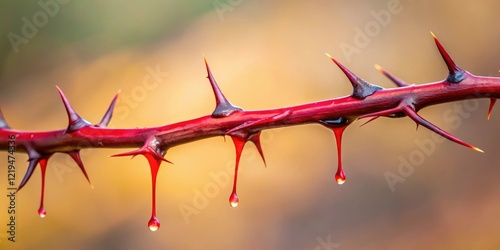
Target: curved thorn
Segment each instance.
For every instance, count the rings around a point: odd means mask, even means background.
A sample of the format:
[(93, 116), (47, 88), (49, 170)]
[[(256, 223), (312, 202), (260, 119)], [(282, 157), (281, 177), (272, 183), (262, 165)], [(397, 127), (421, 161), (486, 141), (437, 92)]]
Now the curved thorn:
[[(387, 116), (389, 116), (396, 113), (402, 112), (404, 104), (399, 104), (399, 105), (393, 108), (376, 112), (363, 115), (359, 116), (358, 119), (362, 119), (370, 117)], [(369, 121), (365, 123), (367, 123), (371, 121), (373, 120), (371, 120)]]
[(431, 32), (430, 32), (441, 55), (449, 71), (449, 74), (447, 78), (447, 81), (453, 83), (458, 83), (464, 80), (466, 77), (465, 71), (456, 65), (456, 64), (452, 59), (448, 53), (444, 48), (435, 35)]
[(143, 147), (136, 150), (131, 151), (117, 154), (111, 155), (111, 157), (115, 157), (132, 156), (132, 158), (140, 154), (141, 155), (149, 155), (155, 157), (155, 159), (169, 163), (173, 164), (172, 162), (166, 159), (154, 150), (148, 147)]
[(0, 108), (0, 129), (10, 129), (10, 127), (7, 123), (5, 119), (1, 110)]
[(359, 77), (346, 68), (345, 66), (340, 63), (328, 54), (326, 54), (344, 73), (347, 77), (351, 83), (353, 87), (353, 91), (352, 96), (353, 97), (357, 99), (363, 99), (371, 95), (377, 91), (383, 89), (382, 87), (372, 84)]
[(253, 126), (276, 121), (283, 119), (289, 116), (292, 112), (291, 110), (287, 110), (282, 113), (273, 116), (260, 119), (259, 120), (246, 122), (226, 132), (225, 134), (229, 135), (239, 130), (245, 129)]
[(114, 107), (116, 103), (118, 96), (121, 91), (122, 90), (119, 90), (114, 97), (111, 102), (107, 110), (102, 119), (97, 126), (100, 127), (107, 127), (109, 124), (113, 114)]
[(402, 80), (392, 74), (388, 72), (379, 65), (378, 64), (374, 64), (375, 68), (385, 76), (388, 78), (399, 87), (403, 87), (410, 86), (410, 84), (408, 84)]
[(94, 187), (91, 182), (86, 171), (80, 156), (79, 150), (77, 150), (75, 151), (67, 152), (68, 155), (76, 162), (78, 166), (81, 170), (91, 187), (93, 189)]
[(29, 164), (25, 175), (23, 178), (23, 179), (18, 187), (16, 192), (18, 192), (24, 187), (31, 177), (34, 171), (40, 160), (40, 158), (32, 158), (34, 159), (29, 159)]
[[(27, 144), (26, 147), (26, 151), (28, 155), (28, 160), (29, 164), (24, 177), (16, 191), (17, 192), (23, 187), (24, 187), (31, 177), (37, 165), (42, 158), (43, 158), (41, 154), (32, 148), (31, 145)], [(46, 156), (50, 158), (50, 155)]]
[(416, 113), (412, 108), (408, 106), (404, 106), (403, 109), (406, 114), (413, 120), (417, 123), (442, 136), (449, 140), (477, 151), (483, 153), (484, 151), (465, 142), (457, 138), (438, 127), (423, 118)]
[(488, 111), (487, 118), (489, 121), (491, 114), (491, 113), (495, 104), (497, 99), (495, 98), (490, 98), (490, 103)]
[(139, 149), (127, 152), (115, 154), (114, 154), (109, 157), (119, 157), (130, 156), (135, 157), (135, 156), (140, 154), (144, 154), (146, 153), (144, 149), (143, 148), (139, 148)]
[(204, 60), (208, 76), (206, 77), (209, 79), (216, 101), (216, 107), (211, 116), (215, 118), (226, 117), (230, 115), (234, 112), (237, 111), (241, 111), (242, 109), (231, 104), (226, 98), (220, 89), (215, 80), (212, 74), (206, 59), (204, 56)]
[(250, 136), (248, 140), (252, 142), (256, 147), (263, 161), (265, 166), (267, 167), (266, 161), (264, 155), (261, 144), (260, 139), (261, 132), (260, 131), (256, 133), (255, 133)]
[[(371, 122), (380, 117), (381, 116), (375, 116), (371, 117), (368, 121), (365, 122), (361, 125), (359, 126), (361, 127)], [(360, 119), (359, 117), (358, 119)]]
[(76, 131), (84, 127), (88, 126), (92, 125), (91, 124), (79, 116), (76, 112), (72, 107), (62, 91), (57, 85), (56, 87), (60, 95), (66, 110), (68, 116), (69, 122), (66, 132), (67, 133), (71, 133)]

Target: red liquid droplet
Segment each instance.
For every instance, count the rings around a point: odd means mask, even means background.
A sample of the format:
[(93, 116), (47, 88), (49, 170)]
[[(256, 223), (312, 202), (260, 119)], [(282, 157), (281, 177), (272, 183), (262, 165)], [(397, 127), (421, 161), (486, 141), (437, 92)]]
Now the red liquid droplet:
[(344, 182), (345, 184), (346, 179), (345, 174), (343, 170), (344, 169), (338, 169), (336, 174), (335, 177), (336, 180), (339, 185), (343, 184)]
[(46, 210), (42, 207), (40, 207), (38, 211), (38, 213), (41, 218), (45, 218), (46, 214)]
[(147, 159), (149, 163), (151, 171), (152, 183), (152, 207), (151, 218), (149, 222), (148, 223), (148, 227), (149, 227), (151, 231), (155, 231), (159, 229), (160, 224), (159, 221), (156, 216), (156, 191), (157, 175), (161, 162), (161, 160), (156, 158), (151, 154), (146, 153), (144, 155)]
[(345, 183), (346, 179), (346, 177), (342, 167), (342, 139), (342, 135), (344, 131), (347, 126), (344, 126), (340, 127), (331, 128), (334, 133), (336, 141), (337, 147), (338, 162), (337, 171), (335, 175), (335, 179), (339, 185)]
[(40, 206), (38, 212), (39, 216), (43, 219), (46, 215), (46, 211), (44, 208), (44, 200), (45, 182), (45, 176), (48, 159), (49, 158), (42, 158), (39, 163), (40, 163), (41, 175), (42, 179), (41, 188), (41, 193)]
[(157, 231), (160, 227), (160, 222), (157, 217), (153, 215), (149, 221), (148, 224), (149, 229), (154, 232), (155, 231)]
[(233, 207), (237, 207), (239, 203), (239, 199), (234, 189), (233, 192), (231, 194), (229, 198), (229, 202), (232, 208)]
[(232, 192), (229, 198), (229, 203), (231, 207), (237, 207), (239, 202), (239, 199), (236, 193), (237, 185), (237, 181), (239, 164), (242, 151), (246, 142), (246, 140), (240, 137), (236, 136), (231, 137), (235, 146), (236, 154), (235, 170), (233, 188)]

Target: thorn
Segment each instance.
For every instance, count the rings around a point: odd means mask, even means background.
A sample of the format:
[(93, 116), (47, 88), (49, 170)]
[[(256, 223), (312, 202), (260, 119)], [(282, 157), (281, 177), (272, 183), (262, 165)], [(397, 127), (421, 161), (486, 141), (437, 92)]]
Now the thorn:
[(206, 59), (204, 56), (204, 60), (206, 67), (208, 76), (207, 77), (209, 80), (213, 90), (214, 96), (215, 94), (216, 103), (216, 107), (213, 113), (212, 112), (212, 117), (217, 118), (226, 117), (230, 115), (234, 112), (237, 111), (241, 111), (242, 109), (231, 104), (226, 98), (223, 94), (216, 82), (212, 74)]
[(128, 152), (116, 154), (111, 156), (112, 157), (132, 156), (132, 158), (140, 154), (146, 156), (146, 157), (151, 156), (155, 158), (157, 160), (167, 162), (173, 164), (173, 163), (167, 160), (163, 157), (165, 155), (166, 151), (161, 150), (159, 146), (160, 144), (156, 137), (152, 136), (145, 141), (144, 145), (140, 148), (139, 149)]
[(1, 110), (0, 108), (0, 129), (10, 129), (10, 128), (5, 119)]
[(495, 104), (497, 99), (495, 98), (490, 98), (490, 103), (488, 111), (487, 118), (489, 121), (491, 114), (492, 110)]
[(398, 78), (392, 74), (388, 72), (379, 65), (378, 64), (374, 64), (375, 68), (385, 76), (391, 80), (393, 82), (399, 87), (402, 87), (411, 86), (402, 80)]
[[(361, 125), (359, 126), (361, 127), (371, 122), (380, 117), (381, 116), (375, 116), (371, 117), (368, 121), (365, 122)], [(358, 119), (360, 119), (359, 117)]]
[(143, 148), (139, 148), (139, 149), (127, 152), (115, 154), (110, 156), (111, 157), (119, 157), (130, 156), (134, 157), (141, 154), (145, 154), (148, 153), (147, 150), (146, 150), (142, 147)]
[(452, 135), (429, 122), (417, 114), (412, 108), (408, 106), (404, 106), (403, 109), (406, 114), (413, 120), (417, 123), (442, 136), (449, 140), (467, 147), (479, 152), (484, 153), (484, 151), (465, 142), (457, 138)]
[(144, 156), (148, 155), (152, 156), (156, 159), (162, 161), (173, 164), (173, 163), (166, 159), (161, 155), (159, 154), (153, 149), (149, 147), (145, 146), (144, 146), (141, 148), (128, 152), (111, 155), (111, 157), (115, 157), (132, 156), (132, 158), (138, 155), (144, 155)]
[[(28, 154), (28, 160), (29, 164), (25, 175), (18, 188), (16, 192), (19, 192), (24, 185), (28, 182), (32, 175), (37, 165), (42, 158), (42, 156), (37, 152), (30, 147), (27, 146), (26, 150)], [(50, 157), (50, 156), (51, 155), (47, 156)]]
[(107, 110), (99, 124), (96, 126), (100, 127), (104, 127), (103, 128), (108, 126), (112, 117), (114, 108), (115, 105), (119, 94), (121, 91), (122, 90), (118, 90), (118, 91), (112, 100)]
[(248, 140), (252, 142), (256, 147), (263, 161), (265, 166), (267, 167), (266, 161), (264, 156), (261, 144), (260, 139), (261, 132), (260, 131), (256, 133), (255, 133), (250, 136)]
[(287, 110), (277, 115), (256, 120), (257, 121), (252, 121), (246, 122), (226, 132), (227, 136), (239, 130), (246, 129), (250, 127), (266, 123), (273, 122), (283, 119), (289, 116), (292, 112), (291, 110)]
[(353, 92), (351, 96), (357, 99), (364, 99), (379, 90), (383, 89), (382, 87), (375, 85), (372, 84), (359, 77), (350, 71), (344, 66), (336, 60), (327, 54), (327, 55), (344, 73), (347, 77), (351, 83), (353, 87)]
[(449, 74), (446, 80), (451, 83), (458, 83), (462, 81), (466, 78), (466, 72), (455, 64), (455, 63), (441, 44), (435, 35), (431, 32), (430, 32), (441, 55), (443, 59), (446, 64), (449, 71)]
[(67, 128), (66, 133), (71, 133), (76, 131), (84, 127), (90, 126), (91, 124), (79, 116), (72, 107), (62, 91), (57, 85), (56, 87), (60, 95), (66, 110), (69, 119), (69, 123)]
[(36, 158), (34, 159), (29, 159), (29, 164), (25, 175), (18, 188), (16, 192), (19, 192), (25, 185), (28, 182), (32, 175), (40, 159)]
[[(358, 119), (362, 119), (370, 117), (376, 117), (383, 116), (390, 117), (391, 115), (399, 113), (403, 111), (403, 108), (404, 104), (400, 103), (399, 105), (393, 108), (386, 110), (376, 112), (363, 115), (359, 116)], [(365, 123), (371, 122), (371, 121), (375, 119), (372, 119)], [(395, 116), (398, 117), (400, 116)]]
[(74, 150), (76, 151), (71, 151), (66, 153), (77, 163), (78, 167), (79, 167), (86, 178), (92, 189), (94, 188), (94, 187), (91, 182), (87, 174), (84, 166), (80, 156), (79, 150)]

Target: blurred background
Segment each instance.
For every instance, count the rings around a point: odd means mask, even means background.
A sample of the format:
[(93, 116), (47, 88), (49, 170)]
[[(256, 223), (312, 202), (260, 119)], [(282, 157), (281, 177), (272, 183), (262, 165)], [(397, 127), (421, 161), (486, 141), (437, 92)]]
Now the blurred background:
[[(28, 184), (17, 196), (17, 228), (16, 243), (7, 242), (6, 153), (0, 152), (1, 189), (5, 190), (0, 203), (0, 249), (393, 249), (498, 249), (500, 245), (500, 187), (499, 183), (500, 110), (494, 110), (490, 120), (485, 119), (489, 100), (476, 100), (434, 106), (420, 111), (422, 116), (460, 138), (484, 150), (482, 154), (442, 139), (422, 127), (416, 131), (411, 119), (381, 119), (362, 127), (359, 121), (348, 128), (344, 134), (343, 157), (348, 182), (340, 187), (334, 180), (337, 159), (333, 132), (315, 124), (263, 131), (262, 140), (267, 166), (262, 163), (253, 145), (247, 145), (241, 161), (238, 191), (241, 205), (232, 209), (228, 203), (235, 155), (232, 143), (219, 136), (172, 148), (166, 156), (174, 165), (163, 164), (158, 175), (158, 216), (162, 224), (158, 231), (152, 232), (147, 228), (150, 212), (150, 172), (145, 158), (108, 158), (125, 149), (83, 150), (82, 157), (95, 189), (91, 189), (74, 162), (66, 155), (52, 156), (47, 169), (46, 201), (47, 217), (41, 220), (37, 214), (40, 191), (40, 170), (36, 171)], [(0, 106), (10, 126), (16, 129), (41, 131), (66, 128), (67, 117), (55, 87), (59, 86), (82, 117), (94, 123), (99, 122), (114, 94), (122, 89), (110, 127), (119, 128), (158, 126), (207, 115), (213, 111), (214, 101), (203, 64), (204, 54), (222, 90), (231, 102), (247, 110), (275, 108), (349, 95), (352, 87), (344, 76), (324, 54), (329, 53), (363, 78), (387, 88), (394, 86), (372, 67), (376, 63), (410, 83), (424, 83), (445, 79), (447, 71), (428, 32), (433, 31), (460, 66), (476, 75), (500, 76), (500, 33), (498, 28), (500, 3), (492, 0), (484, 1), (284, 1), (219, 0), (201, 1), (150, 1), (138, 3), (115, 1), (0, 1)], [(18, 184), (26, 170), (26, 156), (20, 152), (17, 156)]]

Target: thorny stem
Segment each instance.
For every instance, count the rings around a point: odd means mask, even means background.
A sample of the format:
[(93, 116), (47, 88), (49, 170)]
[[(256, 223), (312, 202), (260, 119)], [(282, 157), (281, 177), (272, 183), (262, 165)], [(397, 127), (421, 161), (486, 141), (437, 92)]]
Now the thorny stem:
[(500, 98), (500, 78), (476, 76), (468, 74), (466, 80), (457, 85), (452, 85), (446, 81), (389, 89), (383, 89), (362, 100), (356, 99), (350, 96), (321, 101), (295, 106), (269, 110), (245, 111), (238, 111), (229, 116), (221, 118), (214, 118), (210, 115), (176, 123), (157, 127), (124, 129), (118, 128), (106, 128), (95, 126), (88, 126), (69, 134), (65, 133), (66, 129), (40, 132), (36, 131), (24, 131), (6, 128), (0, 130), (0, 150), (7, 150), (9, 140), (7, 135), (16, 134), (16, 143), (19, 150), (26, 151), (28, 145), (38, 151), (46, 153), (65, 152), (88, 148), (122, 148), (141, 147), (148, 137), (155, 136), (160, 143), (162, 148), (168, 148), (189, 142), (211, 137), (224, 135), (233, 128), (249, 122), (260, 120), (267, 117), (275, 117), (288, 111), (289, 115), (281, 119), (265, 121), (245, 129), (253, 132), (254, 131), (310, 123), (317, 123), (318, 121), (343, 117), (357, 117), (397, 107), (401, 101), (410, 100), (416, 111), (431, 105), (475, 98)]
[[(381, 116), (393, 118), (407, 116), (416, 122), (450, 140), (481, 152), (481, 150), (468, 144), (449, 134), (416, 114), (420, 109), (437, 104), (475, 98), (488, 98), (492, 101), (488, 111), (488, 119), (495, 102), (500, 96), (500, 78), (473, 75), (457, 66), (434, 35), (437, 47), (446, 64), (449, 71), (448, 77), (442, 81), (417, 85), (410, 85), (389, 73), (377, 65), (376, 68), (394, 82), (398, 88), (384, 89), (358, 77), (333, 58), (331, 58), (347, 76), (353, 86), (353, 93), (348, 96), (277, 109), (248, 111), (232, 105), (221, 92), (205, 59), (208, 77), (216, 99), (216, 108), (212, 114), (189, 120), (157, 127), (124, 129), (118, 128), (107, 128), (113, 112), (116, 96), (99, 124), (92, 125), (77, 114), (59, 88), (58, 88), (69, 118), (68, 128), (58, 130), (38, 132), (34, 131), (23, 131), (10, 128), (0, 110), (0, 150), (9, 150), (9, 136), (14, 135), (17, 150), (27, 152), (29, 159), (28, 171), (18, 188), (18, 191), (27, 183), (38, 163), (43, 163), (43, 168), (52, 154), (57, 152), (69, 154), (77, 163), (88, 180), (87, 175), (79, 156), (79, 150), (86, 148), (138, 148), (140, 149), (114, 156), (126, 156), (145, 155), (150, 164), (154, 183), (156, 174), (162, 161), (168, 161), (163, 157), (169, 148), (189, 142), (211, 137), (228, 135), (234, 140), (238, 155), (248, 140), (253, 142), (264, 160), (259, 138), (261, 130), (311, 123), (321, 124), (330, 127), (347, 127), (354, 119), (371, 118), (369, 122)], [(158, 229), (159, 223), (154, 212), (149, 226)], [(153, 212), (155, 209), (155, 197), (153, 192)], [(343, 124), (338, 121), (350, 121)], [(234, 195), (237, 186), (233, 186)], [(339, 167), (341, 166), (339, 154)]]

